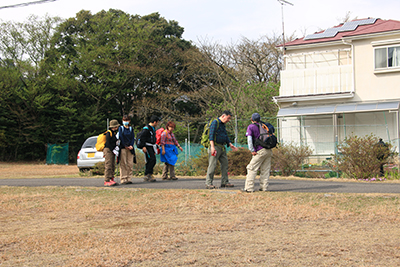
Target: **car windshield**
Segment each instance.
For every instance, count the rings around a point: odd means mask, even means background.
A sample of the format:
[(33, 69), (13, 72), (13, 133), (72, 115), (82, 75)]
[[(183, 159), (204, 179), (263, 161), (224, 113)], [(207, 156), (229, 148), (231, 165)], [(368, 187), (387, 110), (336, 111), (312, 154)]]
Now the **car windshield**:
[(97, 137), (91, 137), (87, 139), (82, 146), (82, 148), (91, 148), (95, 147), (95, 145), (97, 141)]

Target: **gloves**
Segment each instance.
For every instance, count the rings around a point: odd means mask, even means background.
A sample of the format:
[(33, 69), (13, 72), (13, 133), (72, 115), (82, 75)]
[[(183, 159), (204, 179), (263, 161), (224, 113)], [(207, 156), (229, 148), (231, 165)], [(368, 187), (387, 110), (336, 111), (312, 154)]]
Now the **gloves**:
[(113, 152), (118, 158), (119, 154), (119, 148), (120, 147), (116, 146), (113, 151)]

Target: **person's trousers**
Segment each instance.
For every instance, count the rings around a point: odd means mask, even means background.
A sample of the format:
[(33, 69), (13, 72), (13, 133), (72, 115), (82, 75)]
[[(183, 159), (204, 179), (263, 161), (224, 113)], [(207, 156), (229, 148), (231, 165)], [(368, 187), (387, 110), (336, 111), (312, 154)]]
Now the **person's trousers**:
[(120, 161), (120, 174), (121, 182), (127, 182), (131, 180), (133, 171), (133, 157), (134, 157), (130, 150), (124, 148), (120, 150), (120, 158), (119, 163)]
[(264, 148), (256, 152), (258, 153), (253, 156), (250, 162), (247, 166), (247, 173), (245, 185), (245, 191), (254, 191), (254, 181), (257, 174), (258, 170), (260, 170), (260, 189), (264, 191), (268, 189), (268, 182), (270, 174), (272, 154), (272, 149), (266, 149)]
[(148, 174), (152, 175), (153, 173), (154, 166), (156, 165), (156, 157), (155, 152), (153, 146), (146, 146), (147, 151), (145, 154), (145, 163), (146, 161), (145, 168), (145, 176), (150, 175)]
[(221, 162), (220, 163), (221, 169), (221, 185), (225, 185), (225, 184), (229, 183), (228, 176), (228, 159), (225, 147), (220, 146), (215, 144), (215, 148), (217, 152), (217, 156), (212, 156), (211, 153), (211, 148), (208, 148), (209, 164), (207, 172), (206, 181), (206, 185), (212, 185), (213, 183), (214, 176), (215, 172), (215, 169), (217, 165), (217, 161)]
[(108, 148), (104, 148), (103, 152), (105, 159), (105, 181), (108, 182), (113, 178), (114, 178), (115, 170), (115, 156), (113, 152)]
[(162, 178), (165, 179), (169, 178), (168, 177), (168, 171), (170, 175), (170, 178), (175, 178), (175, 170), (174, 165), (169, 164), (165, 162), (165, 164), (163, 168)]

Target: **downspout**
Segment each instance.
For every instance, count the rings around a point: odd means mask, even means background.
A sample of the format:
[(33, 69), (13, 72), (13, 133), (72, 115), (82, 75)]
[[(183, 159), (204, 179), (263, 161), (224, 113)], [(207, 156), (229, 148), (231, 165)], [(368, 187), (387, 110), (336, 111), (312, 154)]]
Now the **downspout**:
[[(342, 43), (346, 45), (350, 45), (351, 47), (352, 66), (352, 78), (353, 94), (355, 91), (355, 85), (356, 87), (355, 80), (355, 59), (354, 46), (352, 42), (347, 42), (343, 39), (342, 38)], [(340, 58), (339, 59), (340, 61)]]
[[(279, 117), (275, 117), (277, 118), (277, 135), (278, 135), (277, 137), (279, 141), (279, 142), (283, 142), (282, 141), (280, 137), (282, 136), (281, 122)], [(279, 113), (280, 107), (278, 101), (275, 97), (272, 97), (273, 102), (278, 107), (278, 111)]]

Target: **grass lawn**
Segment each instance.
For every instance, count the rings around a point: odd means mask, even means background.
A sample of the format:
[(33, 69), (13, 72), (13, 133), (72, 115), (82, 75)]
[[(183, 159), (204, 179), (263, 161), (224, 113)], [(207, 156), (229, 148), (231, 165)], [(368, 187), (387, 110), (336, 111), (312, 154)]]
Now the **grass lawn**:
[(19, 187), (0, 187), (0, 266), (333, 266), (400, 266), (400, 209), (399, 196), (395, 194), (341, 194), (274, 192), (260, 192), (248, 194), (239, 191), (207, 190), (170, 190), (119, 188), (47, 187), (34, 188)]

